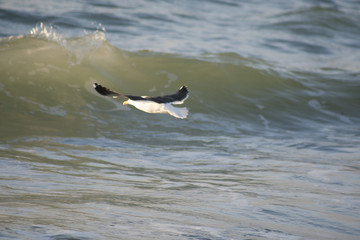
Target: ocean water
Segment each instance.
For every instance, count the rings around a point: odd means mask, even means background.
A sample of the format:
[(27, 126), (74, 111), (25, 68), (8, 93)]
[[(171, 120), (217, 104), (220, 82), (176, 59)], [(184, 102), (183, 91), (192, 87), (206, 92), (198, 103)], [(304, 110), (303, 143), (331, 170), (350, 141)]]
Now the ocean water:
[[(25, 1), (14, 0), (0, 2), (0, 239), (42, 239), (46, 240), (75, 239), (183, 239), (199, 240), (210, 239), (360, 239), (360, 3), (356, 1), (325, 0), (255, 1), (220, 0), (182, 1), (159, 0), (114, 1), (49, 1), (39, 0)], [(184, 104), (190, 111), (187, 119), (179, 119), (163, 114), (148, 114), (122, 104), (122, 99), (111, 99), (98, 95), (91, 86), (95, 82), (125, 94), (154, 96), (172, 93), (184, 84), (190, 89), (190, 96)]]

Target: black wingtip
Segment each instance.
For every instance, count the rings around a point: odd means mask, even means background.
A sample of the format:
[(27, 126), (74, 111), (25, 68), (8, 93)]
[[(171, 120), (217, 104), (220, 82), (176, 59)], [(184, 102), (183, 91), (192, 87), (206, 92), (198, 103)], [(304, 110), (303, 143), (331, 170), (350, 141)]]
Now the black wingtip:
[(189, 92), (187, 87), (184, 85), (179, 89), (179, 92), (183, 92), (187, 94)]
[(107, 89), (102, 86), (96, 83), (94, 83), (93, 86), (95, 90), (99, 93), (103, 95), (105, 95), (106, 91), (106, 90)]
[(113, 92), (110, 90), (96, 83), (94, 83), (93, 86), (96, 91), (100, 94), (106, 96), (111, 95)]
[(93, 86), (96, 91), (100, 94), (105, 96), (109, 96), (115, 98), (122, 96), (121, 94), (111, 90), (99, 84), (95, 83), (94, 82)]

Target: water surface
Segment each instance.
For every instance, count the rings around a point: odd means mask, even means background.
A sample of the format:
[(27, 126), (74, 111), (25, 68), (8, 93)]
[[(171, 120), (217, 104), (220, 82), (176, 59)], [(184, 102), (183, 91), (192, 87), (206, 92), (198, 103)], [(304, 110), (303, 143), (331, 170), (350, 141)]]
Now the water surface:
[[(360, 234), (360, 164), (360, 94), (359, 62), (360, 5), (355, 1), (274, 1), (267, 3), (259, 1), (139, 1), (126, 2), (119, 1), (30, 1), (0, 1), (0, 176), (0, 238), (5, 239), (357, 239)], [(174, 92), (184, 84), (190, 89), (190, 97), (184, 104), (190, 111), (189, 118), (182, 120), (166, 115), (149, 114), (122, 105), (122, 101), (101, 97), (91, 88), (94, 81), (125, 94), (144, 95), (160, 95)]]

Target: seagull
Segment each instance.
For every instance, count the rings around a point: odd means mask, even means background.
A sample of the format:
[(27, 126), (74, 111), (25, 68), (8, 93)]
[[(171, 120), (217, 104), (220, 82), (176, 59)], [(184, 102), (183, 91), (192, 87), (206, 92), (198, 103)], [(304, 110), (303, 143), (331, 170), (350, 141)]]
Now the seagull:
[(132, 105), (136, 108), (142, 111), (149, 113), (167, 113), (177, 118), (183, 119), (187, 117), (188, 113), (188, 109), (186, 107), (180, 108), (174, 107), (173, 104), (183, 104), (186, 99), (188, 98), (189, 94), (188, 90), (186, 86), (182, 86), (176, 93), (168, 95), (162, 96), (153, 97), (145, 96), (141, 96), (125, 95), (111, 90), (96, 83), (94, 83), (93, 86), (98, 93), (102, 95), (114, 98), (123, 97), (129, 98), (123, 102), (123, 105)]

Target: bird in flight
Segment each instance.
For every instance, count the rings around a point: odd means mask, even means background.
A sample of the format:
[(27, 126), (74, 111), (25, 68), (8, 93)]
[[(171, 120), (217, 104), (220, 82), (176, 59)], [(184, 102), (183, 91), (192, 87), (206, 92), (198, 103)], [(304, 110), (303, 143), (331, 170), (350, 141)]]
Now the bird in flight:
[(122, 97), (129, 98), (123, 102), (123, 105), (131, 105), (142, 111), (149, 113), (167, 113), (177, 118), (183, 119), (187, 117), (188, 113), (188, 109), (186, 107), (180, 108), (175, 107), (172, 105), (183, 104), (188, 97), (190, 95), (186, 86), (182, 86), (176, 93), (168, 95), (162, 96), (153, 97), (145, 96), (137, 96), (121, 94), (117, 92), (111, 90), (96, 83), (94, 83), (93, 86), (98, 93), (102, 95), (107, 96), (114, 98)]

